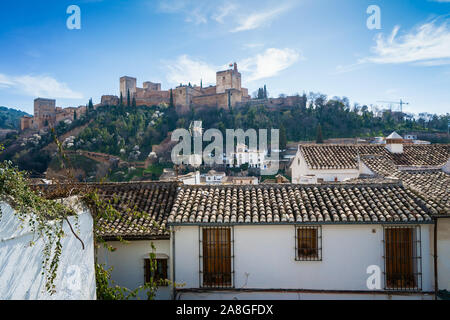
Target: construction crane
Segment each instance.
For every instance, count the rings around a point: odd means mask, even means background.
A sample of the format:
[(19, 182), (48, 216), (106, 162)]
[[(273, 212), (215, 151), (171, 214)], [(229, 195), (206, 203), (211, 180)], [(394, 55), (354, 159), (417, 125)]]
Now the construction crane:
[(409, 102), (405, 102), (401, 99), (400, 98), (400, 102), (386, 101), (376, 101), (379, 103), (387, 103), (391, 104), (391, 112), (392, 110), (392, 104), (395, 104), (400, 106), (400, 112), (403, 113), (403, 105), (409, 105)]

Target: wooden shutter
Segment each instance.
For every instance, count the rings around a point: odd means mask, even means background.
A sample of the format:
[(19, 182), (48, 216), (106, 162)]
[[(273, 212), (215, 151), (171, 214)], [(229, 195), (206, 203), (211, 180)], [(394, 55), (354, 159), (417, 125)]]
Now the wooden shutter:
[[(154, 273), (154, 281), (160, 281), (168, 279), (168, 272), (167, 268), (168, 264), (167, 259), (156, 259), (156, 269)], [(151, 272), (150, 259), (144, 259), (144, 269), (145, 283), (151, 282), (150, 281), (150, 279), (152, 274)]]
[(228, 228), (203, 228), (203, 286), (220, 287), (232, 286), (231, 279), (231, 230)]
[(151, 276), (150, 265), (150, 259), (144, 259), (144, 277), (145, 283), (151, 282), (150, 281)]
[(414, 273), (414, 232), (413, 228), (403, 227), (405, 228), (389, 228), (385, 229), (386, 277), (386, 284), (388, 288), (399, 289), (416, 288), (416, 283)]
[(312, 228), (308, 227), (303, 228), (297, 228), (298, 254), (299, 258), (307, 258), (311, 259), (318, 258), (318, 230), (314, 227)]

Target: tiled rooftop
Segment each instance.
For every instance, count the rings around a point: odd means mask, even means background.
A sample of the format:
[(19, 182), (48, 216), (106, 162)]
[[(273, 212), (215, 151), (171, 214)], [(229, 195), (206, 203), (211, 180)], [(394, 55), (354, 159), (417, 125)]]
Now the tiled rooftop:
[(398, 170), (392, 161), (383, 156), (365, 156), (360, 158), (369, 169), (379, 176), (384, 177), (394, 177), (400, 179), (404, 185), (423, 196), (428, 200), (428, 205), (433, 206), (438, 212), (450, 213), (450, 175), (440, 170), (424, 170), (404, 171)]
[(304, 157), (309, 168), (314, 169), (358, 169), (358, 156), (369, 155), (374, 155), (385, 156), (398, 166), (442, 166), (448, 161), (450, 154), (450, 145), (403, 145), (404, 152), (400, 154), (394, 154), (389, 152), (384, 145), (322, 145), (314, 144), (312, 145), (300, 145), (299, 148)]
[(234, 186), (181, 186), (168, 219), (168, 224), (202, 224), (206, 223), (217, 224), (223, 223), (240, 224), (269, 223), (346, 223), (357, 222), (361, 223), (404, 222), (422, 222), (431, 220), (430, 213), (434, 210), (427, 207), (423, 199), (417, 196), (397, 182), (387, 184), (365, 184), (317, 185), (306, 186), (300, 185)]
[[(176, 196), (177, 184), (173, 183), (151, 182), (138, 182), (134, 183), (123, 183), (101, 184), (95, 186), (101, 199), (111, 203), (113, 207), (123, 214), (123, 218), (112, 222), (108, 222), (102, 235), (104, 239), (120, 236), (126, 238), (168, 238), (168, 233), (165, 229), (168, 215), (171, 209)], [(136, 218), (130, 218), (127, 214), (130, 210), (134, 211), (143, 212), (149, 215), (150, 219)]]

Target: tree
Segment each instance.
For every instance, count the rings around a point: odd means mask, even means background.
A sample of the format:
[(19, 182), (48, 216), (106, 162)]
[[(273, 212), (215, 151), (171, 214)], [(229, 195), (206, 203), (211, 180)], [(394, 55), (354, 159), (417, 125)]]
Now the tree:
[(128, 88), (127, 95), (127, 106), (130, 107), (130, 92)]
[(123, 106), (123, 95), (121, 91), (120, 94), (120, 106)]
[(93, 110), (94, 108), (92, 100), (92, 98), (89, 99), (88, 108), (89, 110)]
[(268, 95), (266, 85), (264, 85), (263, 92), (264, 99), (267, 99), (268, 97)]
[(133, 95), (132, 103), (132, 107), (136, 107), (136, 100), (134, 96)]
[(281, 124), (280, 129), (280, 134), (279, 138), (280, 144), (279, 146), (281, 150), (285, 150), (287, 145), (287, 141), (286, 130), (283, 124), (282, 126)]
[(77, 113), (78, 112), (74, 111), (74, 121), (77, 120)]
[(316, 143), (321, 144), (325, 143), (324, 142), (322, 133), (322, 129), (320, 123), (319, 123), (317, 127), (316, 142)]
[(170, 108), (174, 108), (174, 104), (173, 93), (172, 89), (170, 89), (170, 99), (169, 106)]

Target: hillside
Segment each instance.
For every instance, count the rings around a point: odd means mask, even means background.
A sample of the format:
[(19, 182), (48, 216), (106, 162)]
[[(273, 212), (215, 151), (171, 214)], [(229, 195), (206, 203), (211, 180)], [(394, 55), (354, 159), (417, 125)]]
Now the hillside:
[[(177, 115), (174, 109), (165, 105), (149, 107), (141, 106), (135, 107), (117, 106), (99, 107), (69, 124), (60, 122), (55, 128), (56, 135), (67, 152), (71, 153), (69, 165), (75, 169), (77, 179), (82, 180), (97, 180), (108, 175), (113, 180), (139, 179), (146, 171), (153, 179), (157, 179), (161, 170), (153, 172), (151, 168), (145, 171), (144, 162), (154, 146), (166, 141), (169, 133), (176, 128), (188, 128), (192, 120), (203, 120), (203, 129), (217, 128), (224, 133), (227, 128), (244, 129), (280, 128), (280, 144), (282, 148), (289, 142), (306, 141), (315, 141), (320, 132), (323, 139), (385, 136), (395, 130), (401, 134), (413, 132), (434, 142), (448, 143), (447, 126), (450, 116), (435, 116), (428, 122), (421, 120), (417, 121), (402, 114), (385, 111), (381, 117), (376, 116), (365, 107), (351, 108), (342, 101), (333, 100), (320, 95), (306, 103), (292, 107), (282, 106), (275, 108), (269, 108), (265, 106), (247, 106), (237, 109), (193, 109), (187, 114)], [(50, 167), (53, 176), (64, 175), (52, 132), (42, 135), (15, 136), (1, 141), (6, 147), (0, 158), (11, 160), (23, 170), (27, 170), (37, 175), (44, 173)], [(94, 158), (87, 159), (85, 155), (91, 152), (109, 159), (104, 161)], [(168, 158), (161, 164), (168, 166)]]
[(19, 130), (20, 128), (20, 117), (27, 115), (30, 115), (25, 112), (18, 110), (1, 106), (0, 107), (0, 129), (8, 129)]

